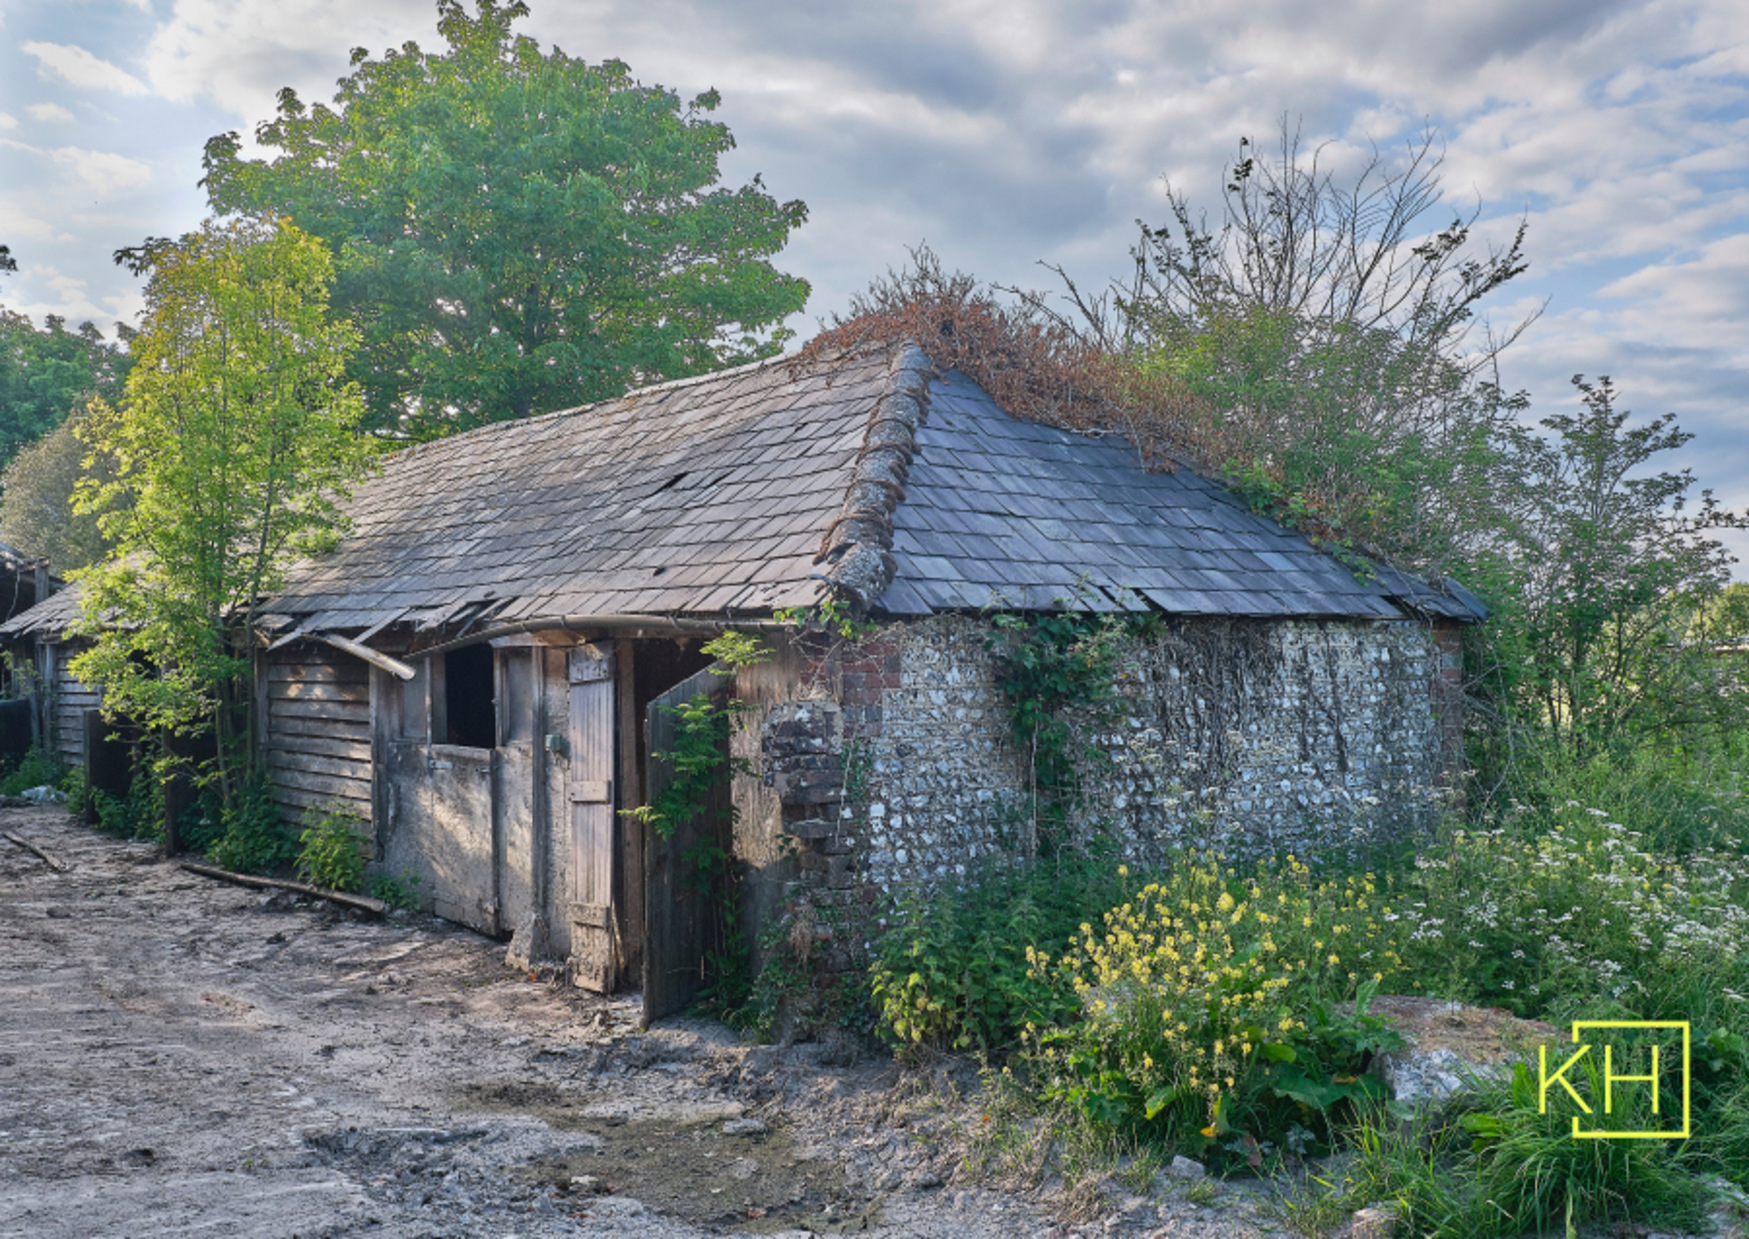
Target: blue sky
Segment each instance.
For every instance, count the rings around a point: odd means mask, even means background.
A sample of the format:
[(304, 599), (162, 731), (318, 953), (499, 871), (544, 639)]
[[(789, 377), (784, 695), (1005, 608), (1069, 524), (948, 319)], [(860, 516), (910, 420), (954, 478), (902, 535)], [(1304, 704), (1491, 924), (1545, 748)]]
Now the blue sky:
[[(1036, 260), (1055, 262), (1093, 286), (1121, 272), (1137, 219), (1163, 217), (1162, 177), (1208, 203), (1240, 136), (1267, 138), (1289, 113), (1335, 168), (1355, 165), (1375, 142), (1390, 153), (1431, 123), (1448, 142), (1445, 183), (1454, 210), (1483, 206), (1483, 229), (1498, 236), (1528, 217), (1531, 267), (1494, 309), (1501, 322), (1547, 301), (1544, 315), (1508, 356), (1504, 378), (1544, 408), (1570, 401), (1568, 377), (1609, 373), (1638, 413), (1673, 411), (1696, 437), (1683, 462), (1736, 507), (1749, 507), (1749, 4), (1685, 0), (1471, 0), (1455, 5), (1362, 0), (1146, 3), (1123, 0), (931, 0), (843, 5), (807, 0), (535, 0), (521, 30), (590, 60), (619, 57), (641, 78), (691, 94), (715, 86), (739, 145), (724, 170), (736, 184), (759, 171), (778, 198), (804, 198), (812, 213), (779, 264), (814, 283), (803, 334), (922, 239), (952, 265), (997, 282), (1047, 285)], [(308, 100), (328, 98), (353, 46), (439, 45), (432, 0), (0, 0), (0, 243), (11, 245), (22, 269), (0, 285), (0, 301), (13, 309), (108, 324), (138, 312), (139, 284), (109, 261), (113, 249), (199, 223), (199, 152), (208, 136), (265, 119), (279, 87), (291, 84)], [(1748, 560), (1749, 537), (1731, 543)]]

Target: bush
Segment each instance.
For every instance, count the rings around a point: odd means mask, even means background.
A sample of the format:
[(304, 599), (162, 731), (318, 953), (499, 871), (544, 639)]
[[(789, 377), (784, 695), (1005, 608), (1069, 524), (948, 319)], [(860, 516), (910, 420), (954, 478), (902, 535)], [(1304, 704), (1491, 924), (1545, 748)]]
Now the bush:
[[(1294, 858), (1243, 877), (1212, 852), (1182, 861), (1104, 916), (1102, 925), (1082, 924), (1077, 942), (1057, 961), (1030, 950), (1033, 977), (1060, 976), (1079, 1001), (1074, 1015), (1033, 1033), (1040, 1092), (1101, 1124), (1227, 1161), (1228, 1153), (1258, 1169), (1277, 1150), (1305, 1154), (1326, 1141), (1328, 1120), (1349, 1104), (1376, 1095), (1379, 1082), (1362, 1072), (1371, 1054), (1401, 1044), (1383, 1020), (1366, 1015), (1365, 1006), (1381, 981), (1401, 967), (1382, 917), (1392, 915), (1391, 897), (1372, 874), (1321, 880)], [(1347, 996), (1358, 1000), (1346, 1011), (1336, 1004)]]
[(240, 872), (268, 873), (283, 867), (296, 854), (296, 844), (270, 797), (265, 778), (257, 777), (244, 784), (237, 792), (235, 807), (229, 812), (220, 814), (221, 833), (208, 851), (209, 859), (221, 867)]
[(128, 793), (120, 798), (96, 789), (83, 788), (84, 793), (95, 806), (99, 829), (118, 838), (153, 841), (163, 839), (165, 807), (162, 783), (153, 772), (149, 763), (140, 761), (136, 752)]
[(1126, 879), (1120, 867), (1096, 857), (1067, 851), (1057, 858), (990, 864), (971, 875), (960, 888), (906, 896), (897, 908), (893, 927), (878, 941), (871, 984), (882, 1033), (897, 1045), (992, 1051), (1015, 1047), (1027, 1022), (1043, 1023), (1075, 1005), (1072, 992), (1056, 977), (1036, 972), (1028, 958), (1033, 948), (1064, 949), (1081, 923), (1097, 916), (1122, 896)]
[(409, 911), (419, 910), (420, 902), (419, 894), (420, 878), (416, 873), (404, 872), (398, 875), (379, 873), (369, 879), (367, 892), (371, 897), (379, 899), (392, 908)]
[(18, 766), (0, 779), (0, 794), (19, 795), (28, 790), (42, 785), (59, 786), (69, 773), (68, 769), (52, 754), (33, 744), (20, 760)]
[(296, 860), (296, 868), (301, 880), (315, 886), (336, 891), (355, 892), (361, 889), (364, 881), (366, 836), (359, 828), (359, 819), (333, 806), (319, 813), (312, 811), (306, 818), (306, 825), (299, 837), (300, 848)]

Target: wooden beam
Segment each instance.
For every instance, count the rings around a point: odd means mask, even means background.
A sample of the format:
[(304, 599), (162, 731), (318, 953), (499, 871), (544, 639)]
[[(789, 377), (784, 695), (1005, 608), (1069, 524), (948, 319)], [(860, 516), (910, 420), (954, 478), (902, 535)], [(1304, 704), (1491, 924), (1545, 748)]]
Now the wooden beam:
[(311, 897), (325, 900), (381, 918), (387, 912), (387, 904), (378, 899), (320, 888), (296, 882), (235, 873), (213, 866), (191, 862), (182, 862), (180, 868), (198, 875), (257, 889), (281, 889)]
[(417, 669), (350, 638), (328, 633), (311, 633), (309, 638), (334, 646), (390, 673), (403, 680), (413, 680), (417, 675)]
[(70, 866), (14, 832), (6, 831), (4, 837), (21, 848), (33, 853), (56, 872), (67, 872)]

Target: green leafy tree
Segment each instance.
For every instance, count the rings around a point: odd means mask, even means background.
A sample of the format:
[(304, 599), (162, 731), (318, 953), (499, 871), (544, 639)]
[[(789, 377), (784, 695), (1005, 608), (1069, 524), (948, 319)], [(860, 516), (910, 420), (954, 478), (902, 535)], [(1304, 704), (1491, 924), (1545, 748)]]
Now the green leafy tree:
[(23, 445), (41, 438), (59, 426), (71, 412), (96, 395), (112, 400), (118, 395), (131, 361), (125, 347), (133, 332), (118, 323), (118, 340), (109, 342), (90, 322), (68, 331), (64, 318), (47, 315), (43, 329), (37, 329), (27, 316), (0, 308), (0, 463), (10, 459)]
[(1661, 457), (1691, 441), (1669, 414), (1634, 426), (1607, 377), (1593, 383), (1574, 378), (1581, 409), (1542, 418), (1543, 436), (1519, 427), (1502, 436), (1509, 468), (1496, 509), (1502, 519), (1486, 552), (1476, 558), (1476, 578), (1499, 602), (1499, 612), (1486, 633), (1487, 683), (1510, 714), (1566, 754), (1582, 758), (1618, 745), (1679, 742), (1745, 723), (1749, 702), (1738, 659), (1721, 658), (1708, 635), (1727, 637), (1744, 612), (1739, 593), (1727, 592), (1733, 558), (1712, 533), (1744, 524), (1704, 489), (1696, 498), (1692, 471), (1656, 470)]
[(106, 709), (169, 735), (216, 731), (218, 757), (212, 780), (227, 812), (247, 797), (248, 777), (255, 765), (250, 646), (258, 601), (278, 586), (286, 564), (331, 543), (342, 523), (337, 505), (371, 463), (372, 441), (359, 433), (363, 401), (343, 374), (357, 331), (328, 314), (333, 262), (323, 244), (284, 221), (248, 219), (218, 223), (136, 254), (135, 261), (148, 275), (144, 321), (122, 404), (95, 401), (81, 430), (93, 450), (114, 460), (114, 477), (81, 486), (78, 507), (97, 514), (101, 532), (114, 543), (116, 558), (83, 574), (83, 629), (95, 643), (71, 664), (75, 675), (103, 686)]
[(62, 573), (89, 566), (107, 557), (110, 547), (93, 513), (75, 510), (74, 493), (82, 481), (99, 486), (114, 480), (113, 462), (105, 455), (92, 453), (78, 435), (85, 416), (83, 407), (73, 410), (60, 425), (18, 452), (0, 475), (0, 539), (31, 556), (48, 558), (53, 570)]
[(309, 107), (288, 88), (255, 137), (274, 157), (244, 160), (235, 132), (207, 143), (204, 183), (215, 210), (282, 213), (329, 244), (339, 266), (334, 304), (360, 324), (364, 342), (353, 368), (377, 429), (423, 437), (618, 395), (632, 385), (690, 375), (775, 354), (789, 334), (778, 325), (804, 305), (808, 286), (769, 263), (807, 213), (801, 201), (778, 204), (756, 178), (738, 190), (718, 187), (718, 159), (735, 144), (727, 126), (709, 119), (720, 98), (711, 90), (684, 104), (674, 92), (639, 84), (619, 61), (589, 64), (509, 31), (527, 5), (483, 0), (471, 17), (457, 0), (440, 0), (438, 27), (449, 48), (430, 54), (411, 42), (375, 61), (358, 48), (333, 104)]

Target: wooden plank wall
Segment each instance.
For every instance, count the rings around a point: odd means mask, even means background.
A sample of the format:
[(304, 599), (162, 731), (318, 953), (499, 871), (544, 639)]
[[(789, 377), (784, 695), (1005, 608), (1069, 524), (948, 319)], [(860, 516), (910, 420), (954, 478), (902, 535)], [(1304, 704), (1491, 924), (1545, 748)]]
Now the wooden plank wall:
[(57, 643), (46, 647), (51, 666), (48, 677), (50, 692), (50, 726), (53, 750), (62, 762), (71, 767), (83, 768), (85, 752), (85, 713), (100, 706), (101, 698), (99, 690), (74, 678), (68, 669), (69, 661), (83, 649), (82, 645)]
[(275, 801), (294, 825), (307, 809), (337, 807), (368, 823), (373, 822), (370, 669), (365, 663), (342, 652), (321, 647), (293, 646), (272, 655), (266, 667), (265, 753)]

